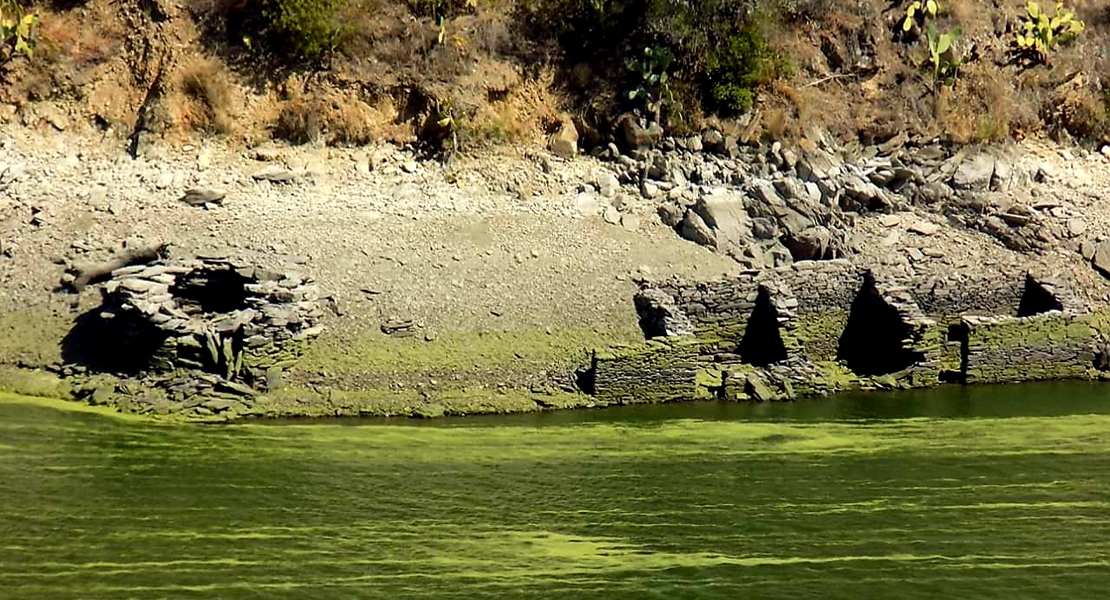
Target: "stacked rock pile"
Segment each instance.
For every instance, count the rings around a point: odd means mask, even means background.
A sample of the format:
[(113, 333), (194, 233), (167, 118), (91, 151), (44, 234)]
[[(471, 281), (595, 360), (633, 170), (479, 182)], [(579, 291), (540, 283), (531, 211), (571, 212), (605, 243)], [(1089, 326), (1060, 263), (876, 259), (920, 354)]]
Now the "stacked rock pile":
[(311, 280), (298, 273), (276, 271), (232, 257), (199, 257), (194, 259), (163, 261), (117, 269), (103, 288), (104, 306), (101, 317), (112, 321), (121, 334), (137, 341), (136, 348), (152, 348), (149, 365), (152, 371), (190, 370), (215, 374), (227, 381), (239, 380), (256, 387), (277, 371), (290, 367), (322, 329), (317, 323), (323, 315), (319, 302), (319, 290)]

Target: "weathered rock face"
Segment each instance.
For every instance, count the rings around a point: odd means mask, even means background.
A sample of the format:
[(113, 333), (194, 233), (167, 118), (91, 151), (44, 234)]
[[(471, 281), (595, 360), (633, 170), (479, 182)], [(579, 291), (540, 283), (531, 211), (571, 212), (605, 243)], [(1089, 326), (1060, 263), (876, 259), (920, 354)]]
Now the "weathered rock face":
[[(856, 251), (852, 232), (857, 216), (873, 213), (893, 214), (916, 206), (947, 215), (951, 224), (985, 232), (1013, 251), (1046, 252), (1084, 235), (1088, 225), (1076, 218), (1061, 227), (1051, 201), (1034, 201), (1018, 188), (1035, 176), (1001, 149), (979, 151), (969, 148), (953, 148), (931, 140), (910, 140), (903, 134), (871, 147), (839, 146), (827, 139), (801, 143), (795, 152), (777, 143), (755, 147), (711, 129), (700, 136), (655, 139), (630, 117), (625, 121), (631, 155), (620, 155), (616, 147), (597, 156), (615, 159), (611, 167), (619, 180), (650, 200), (660, 195), (658, 210), (661, 221), (686, 238), (730, 256), (750, 269), (777, 267), (801, 260), (828, 260), (847, 256)], [(741, 202), (748, 218), (744, 220), (736, 206)], [(688, 211), (701, 219), (685, 218)], [(1039, 173), (1041, 179), (1053, 177)]]
[(129, 335), (146, 338), (155, 349), (150, 361), (151, 370), (158, 372), (188, 371), (212, 374), (227, 382), (241, 381), (250, 386), (265, 386), (268, 371), (290, 367), (322, 329), (317, 324), (323, 314), (318, 302), (319, 292), (311, 280), (297, 273), (272, 271), (234, 258), (210, 257), (154, 263), (117, 269), (103, 288), (104, 306), (100, 316)]
[(722, 188), (715, 188), (698, 200), (691, 210), (697, 214), (714, 233), (716, 248), (719, 252), (726, 253), (731, 250), (743, 248), (752, 241), (752, 227), (751, 220), (745, 208), (744, 197), (738, 193)]
[[(714, 249), (756, 269), (785, 265), (794, 260), (824, 260), (842, 257), (849, 253), (846, 235), (848, 220), (839, 210), (824, 202), (818, 186), (793, 179), (757, 179), (742, 188), (715, 187), (706, 189), (689, 209), (677, 228), (682, 237)], [(668, 216), (680, 209), (671, 204), (659, 210)]]
[(1091, 258), (1093, 266), (1104, 276), (1110, 278), (1110, 242), (1103, 242), (1094, 248)]
[(628, 149), (640, 152), (651, 149), (657, 146), (663, 138), (664, 132), (660, 125), (654, 122), (643, 124), (639, 122), (634, 116), (629, 114), (622, 117), (620, 121), (620, 132)]

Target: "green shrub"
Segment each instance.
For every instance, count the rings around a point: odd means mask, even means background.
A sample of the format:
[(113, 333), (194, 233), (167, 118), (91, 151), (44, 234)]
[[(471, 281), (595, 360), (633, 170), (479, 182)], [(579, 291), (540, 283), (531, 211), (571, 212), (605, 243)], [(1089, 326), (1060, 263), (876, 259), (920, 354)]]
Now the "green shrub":
[(1064, 2), (1057, 2), (1051, 15), (1034, 1), (1030, 1), (1026, 8), (1027, 17), (1022, 21), (1021, 28), (1016, 37), (1015, 43), (1018, 53), (1030, 57), (1032, 61), (1047, 65), (1049, 61), (1048, 53), (1057, 46), (1074, 41), (1085, 29), (1085, 23), (1075, 17), (1074, 11), (1065, 7)]
[[(750, 110), (760, 87), (787, 73), (787, 65), (769, 44), (766, 31), (772, 20), (809, 18), (828, 10), (829, 0), (518, 0), (526, 16), (524, 30), (546, 53), (561, 58), (568, 70), (580, 64), (588, 64), (594, 77), (589, 89), (579, 89), (590, 103), (599, 98), (618, 98), (620, 106), (604, 105), (606, 112), (643, 107), (646, 98), (655, 108), (662, 104), (667, 127), (675, 123), (692, 124), (681, 112), (701, 113), (699, 109), (732, 115)], [(659, 56), (674, 57), (662, 67)], [(652, 56), (644, 56), (644, 48), (652, 49)]]
[(743, 113), (751, 109), (755, 94), (755, 89), (771, 82), (785, 72), (785, 63), (770, 47), (754, 25), (746, 25), (727, 37), (724, 43), (707, 53), (704, 73), (710, 103), (716, 111), (725, 114)]
[(942, 85), (953, 85), (958, 75), (959, 68), (964, 62), (956, 53), (953, 45), (962, 34), (959, 28), (943, 33), (939, 33), (934, 25), (930, 24), (926, 35), (930, 56), (929, 61), (932, 71), (934, 92)]
[(318, 60), (336, 48), (340, 35), (340, 29), (337, 23), (337, 12), (341, 5), (342, 0), (267, 0), (263, 6), (262, 14), (267, 22), (267, 33), (276, 38), (276, 44), (287, 49), (295, 57), (310, 60)]
[(22, 6), (14, 0), (0, 0), (0, 63), (5, 62), (11, 58), (20, 55), (29, 58), (33, 57), (39, 18), (36, 12), (26, 12)]

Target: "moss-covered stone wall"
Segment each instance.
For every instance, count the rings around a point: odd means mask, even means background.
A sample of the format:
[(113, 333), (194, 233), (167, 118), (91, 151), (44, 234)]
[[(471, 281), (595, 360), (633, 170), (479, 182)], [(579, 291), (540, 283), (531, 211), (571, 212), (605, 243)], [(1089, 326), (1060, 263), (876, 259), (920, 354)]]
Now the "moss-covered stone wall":
[[(610, 374), (597, 379), (595, 393), (600, 397), (718, 397), (733, 399), (775, 399), (825, 394), (842, 390), (924, 387), (945, 383), (987, 383), (1100, 376), (1094, 361), (1100, 340), (1110, 335), (1110, 316), (1089, 311), (1058, 277), (1024, 273), (1010, 281), (974, 281), (965, 294), (961, 289), (879, 275), (850, 265), (844, 260), (800, 264), (771, 273), (747, 273), (734, 278), (688, 284), (675, 280), (659, 284), (645, 283), (636, 304), (640, 311), (663, 305), (672, 322), (689, 323), (688, 331), (677, 333), (644, 332), (652, 341), (640, 347), (628, 347), (597, 365)], [(761, 293), (774, 298), (778, 316), (776, 333), (787, 353), (771, 365), (749, 360), (739, 348), (743, 345)], [(1038, 315), (1014, 316), (1034, 305), (1046, 307)], [(927, 302), (922, 306), (914, 292), (926, 294)], [(1040, 300), (1032, 304), (1027, 301), (1031, 294)]]

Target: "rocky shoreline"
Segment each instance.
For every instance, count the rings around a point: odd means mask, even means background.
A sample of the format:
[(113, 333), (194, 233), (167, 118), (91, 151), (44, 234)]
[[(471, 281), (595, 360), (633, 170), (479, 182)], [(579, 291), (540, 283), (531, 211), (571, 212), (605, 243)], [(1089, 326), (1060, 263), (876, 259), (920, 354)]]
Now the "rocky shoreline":
[[(466, 158), (448, 166), (416, 161), (405, 151), (262, 147), (245, 150), (219, 146), (163, 148), (155, 158), (128, 159), (112, 139), (93, 144), (88, 136), (21, 131), (4, 142), (0, 170), (0, 262), (4, 262), (0, 317), (0, 388), (77, 398), (134, 412), (200, 420), (225, 420), (247, 416), (472, 414), (699, 398), (780, 399), (855, 389), (1063, 377), (1103, 377), (1105, 272), (1110, 266), (1110, 214), (1097, 204), (1109, 188), (1105, 156), (1038, 144), (1007, 148), (953, 148), (899, 137), (872, 147), (837, 148), (819, 138), (794, 148), (742, 146), (716, 131), (684, 139), (663, 138), (626, 124), (628, 146), (568, 160), (534, 150)], [(93, 293), (63, 294), (84, 266), (107, 260), (128, 237), (169, 244), (172, 257), (116, 270)], [(94, 318), (130, 327), (130, 338), (110, 329), (94, 339), (129, 339), (130, 345), (92, 354), (131, 354), (145, 364), (129, 370), (80, 358), (95, 347), (74, 332)], [(867, 364), (874, 353), (912, 357), (894, 366)]]

